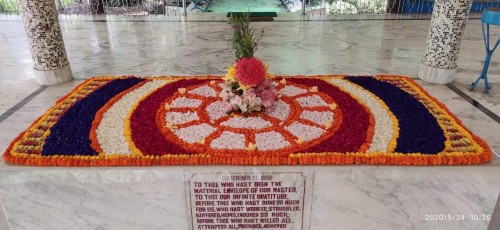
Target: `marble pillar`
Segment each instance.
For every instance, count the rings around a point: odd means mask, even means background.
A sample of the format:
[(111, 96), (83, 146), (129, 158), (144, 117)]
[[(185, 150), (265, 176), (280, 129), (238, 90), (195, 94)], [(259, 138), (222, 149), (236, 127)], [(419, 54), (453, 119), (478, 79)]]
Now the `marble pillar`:
[(419, 69), (418, 76), (421, 79), (432, 83), (445, 84), (449, 83), (453, 81), (455, 72), (457, 68), (456, 61), (458, 57), (462, 34), (469, 12), (472, 0), (435, 0), (434, 5), (430, 28), (427, 39), (426, 51), (422, 62)]
[(43, 85), (51, 85), (63, 83), (72, 80), (73, 76), (71, 70), (67, 57), (58, 17), (55, 1), (51, 0), (22, 0), (19, 2), (24, 23), (24, 26), (27, 34), (34, 65), (35, 79), (38, 84)]

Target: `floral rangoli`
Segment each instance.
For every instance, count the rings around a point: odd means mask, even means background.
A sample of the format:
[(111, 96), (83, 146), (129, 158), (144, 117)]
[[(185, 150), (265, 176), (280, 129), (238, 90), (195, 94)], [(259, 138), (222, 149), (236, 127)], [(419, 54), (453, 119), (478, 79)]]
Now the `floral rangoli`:
[(166, 77), (148, 78), (126, 77), (98, 77), (87, 80), (66, 96), (62, 98), (45, 114), (32, 124), (30, 128), (15, 139), (3, 155), (7, 163), (43, 166), (125, 166), (218, 164), (223, 165), (275, 165), (350, 164), (430, 165), (475, 164), (491, 161), (492, 153), (487, 144), (464, 127), (445, 107), (409, 78), (396, 76), (379, 76), (355, 77), (347, 76), (275, 77), (280, 96), (271, 108), (248, 114), (227, 113), (224, 109), (224, 103), (219, 95), (223, 87), (221, 77)]

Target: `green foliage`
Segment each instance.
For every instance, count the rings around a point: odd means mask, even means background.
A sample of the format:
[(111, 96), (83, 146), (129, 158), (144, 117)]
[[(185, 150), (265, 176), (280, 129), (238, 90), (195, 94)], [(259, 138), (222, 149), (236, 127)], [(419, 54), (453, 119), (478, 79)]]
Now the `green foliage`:
[(359, 13), (381, 14), (385, 13), (387, 2), (387, 0), (374, 0), (366, 1), (362, 3), (361, 4), (359, 0), (357, 1), (353, 1), (353, 5), (357, 8)]
[[(64, 7), (72, 5), (75, 3), (75, 0), (60, 0), (60, 2), (62, 5), (62, 7)], [(57, 0), (56, 2), (56, 6), (58, 4)]]
[(387, 2), (387, 0), (335, 0), (325, 3), (327, 9), (330, 14), (381, 14), (385, 13)]
[(233, 82), (231, 86), (231, 89), (236, 91), (237, 94), (241, 96), (244, 92), (242, 89), (238, 89), (240, 88), (239, 82), (235, 81), (237, 82)]
[(233, 82), (231, 86), (231, 89), (234, 90), (238, 89), (240, 87), (238, 82)]
[[(18, 3), (19, 0), (0, 0), (0, 13), (17, 13), (19, 12)], [(59, 7), (67, 7), (73, 5), (77, 1), (73, 0), (53, 0), (56, 2), (56, 6)]]
[(19, 10), (17, 4), (17, 0), (0, 0), (0, 13), (15, 13), (19, 12)]
[(234, 31), (233, 32), (232, 42), (235, 53), (236, 59), (253, 57), (264, 31), (263, 28), (259, 37), (254, 37), (255, 30), (250, 26), (250, 20), (249, 13), (245, 13), (242, 17), (238, 17), (231, 14), (229, 21), (229, 23), (232, 27)]
[[(103, 3), (105, 5), (109, 7), (128, 7), (132, 6), (141, 5), (147, 1), (141, 0), (136, 0), (132, 1), (130, 0), (126, 1), (122, 0), (104, 0)], [(159, 1), (149, 1), (155, 3), (159, 3)]]

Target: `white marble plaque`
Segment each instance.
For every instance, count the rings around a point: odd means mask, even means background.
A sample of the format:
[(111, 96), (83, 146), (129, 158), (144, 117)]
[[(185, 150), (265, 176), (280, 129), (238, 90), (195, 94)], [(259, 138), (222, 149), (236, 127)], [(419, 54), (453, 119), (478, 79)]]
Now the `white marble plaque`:
[(188, 210), (191, 216), (191, 229), (294, 229), (304, 229), (304, 205), (306, 177), (300, 172), (275, 172), (271, 173), (248, 174), (242, 173), (193, 173), (187, 184), (188, 198)]

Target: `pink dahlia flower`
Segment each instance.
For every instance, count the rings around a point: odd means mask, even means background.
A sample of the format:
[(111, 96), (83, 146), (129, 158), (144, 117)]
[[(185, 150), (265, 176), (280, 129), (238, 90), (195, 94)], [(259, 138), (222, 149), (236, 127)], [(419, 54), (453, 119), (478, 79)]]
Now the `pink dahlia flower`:
[(236, 76), (239, 82), (247, 86), (251, 86), (251, 87), (255, 86), (261, 82), (265, 78), (266, 74), (265, 66), (261, 60), (251, 57), (253, 58), (243, 58), (239, 59), (236, 63)]

